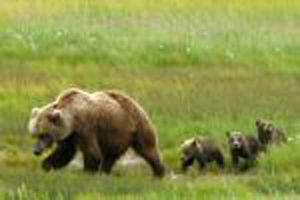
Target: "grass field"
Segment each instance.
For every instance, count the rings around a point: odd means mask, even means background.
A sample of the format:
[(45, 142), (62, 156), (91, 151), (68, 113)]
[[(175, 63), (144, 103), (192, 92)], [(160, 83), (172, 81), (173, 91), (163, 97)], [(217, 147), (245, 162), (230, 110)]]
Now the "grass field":
[[(300, 199), (300, 141), (299, 137), (300, 133), (300, 28), (299, 13), (300, 2), (295, 0), (263, 0), (207, 0), (203, 1), (165, 0), (66, 0), (62, 1), (54, 0), (45, 1), (35, 0), (15, 0), (1, 2), (0, 13), (0, 199), (32, 200), (43, 199), (222, 199)], [(162, 181), (154, 180), (147, 165), (143, 163), (130, 167), (117, 165), (111, 176), (85, 174), (80, 168), (69, 167), (59, 171), (47, 173), (42, 171), (40, 166), (41, 158), (34, 157), (31, 152), (33, 141), (26, 128), (32, 107), (44, 105), (52, 100), (65, 88), (77, 87), (92, 91), (110, 88), (120, 89), (137, 99), (149, 114), (158, 132), (161, 153), (169, 174)], [(258, 117), (272, 120), (287, 130), (289, 136), (294, 139), (286, 145), (276, 146), (269, 152), (261, 156), (257, 166), (245, 173), (239, 173), (232, 169), (229, 159), (225, 136), (226, 131), (236, 129), (255, 134), (255, 121)], [(226, 151), (227, 165), (225, 171), (219, 171), (214, 166), (199, 174), (195, 168), (185, 176), (180, 174), (178, 148), (181, 141), (197, 134), (208, 135), (217, 140)]]

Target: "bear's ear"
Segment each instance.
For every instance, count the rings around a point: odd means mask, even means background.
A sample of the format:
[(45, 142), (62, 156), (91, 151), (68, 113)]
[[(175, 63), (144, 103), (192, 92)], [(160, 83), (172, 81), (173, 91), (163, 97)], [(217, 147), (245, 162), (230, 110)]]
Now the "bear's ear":
[(193, 139), (192, 145), (197, 146), (200, 144), (201, 144), (201, 140), (198, 138), (194, 138), (194, 141)]
[(50, 122), (55, 123), (53, 124), (58, 124), (61, 120), (62, 116), (62, 112), (60, 110), (56, 109), (54, 111), (47, 116)]
[(35, 107), (34, 107), (31, 112), (31, 117), (34, 117), (39, 113), (40, 109), (41, 108)]
[(196, 136), (193, 140), (193, 143), (191, 144), (196, 145), (200, 142), (200, 139), (197, 137)]
[(196, 146), (198, 142), (198, 140), (193, 138), (193, 141), (191, 143), (192, 146)]
[(196, 138), (193, 142), (192, 145), (198, 150), (196, 151), (202, 152), (203, 150), (203, 149), (200, 139)]
[(226, 137), (228, 138), (232, 135), (231, 134), (228, 130), (226, 133)]
[(257, 119), (256, 122), (256, 126), (260, 126), (262, 124), (262, 120), (261, 119)]
[(274, 128), (272, 124), (270, 124), (267, 126), (267, 130), (270, 132), (273, 132), (274, 130)]

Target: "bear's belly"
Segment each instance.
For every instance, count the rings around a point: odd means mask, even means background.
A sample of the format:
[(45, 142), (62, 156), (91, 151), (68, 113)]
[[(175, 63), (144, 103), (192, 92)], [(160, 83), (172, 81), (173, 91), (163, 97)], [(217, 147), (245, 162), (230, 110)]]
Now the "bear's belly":
[(108, 153), (112, 153), (118, 154), (122, 153), (127, 150), (129, 146), (131, 146), (132, 141), (133, 137), (133, 134), (129, 132), (111, 131), (113, 132), (101, 132), (97, 134), (97, 137), (98, 143), (103, 153), (107, 154)]

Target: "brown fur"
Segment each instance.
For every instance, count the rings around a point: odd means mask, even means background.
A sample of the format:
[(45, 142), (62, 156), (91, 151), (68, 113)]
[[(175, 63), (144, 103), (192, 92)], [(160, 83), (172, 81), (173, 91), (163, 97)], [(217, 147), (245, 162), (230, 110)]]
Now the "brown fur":
[(266, 146), (267, 145), (274, 143), (286, 142), (287, 140), (284, 130), (281, 129), (276, 127), (271, 123), (265, 120), (262, 120), (260, 119), (256, 121), (256, 125), (257, 129), (258, 137), (261, 143)]
[[(164, 168), (160, 160), (156, 135), (155, 131), (145, 111), (131, 98), (117, 91), (103, 91), (90, 94), (78, 89), (72, 89), (64, 92), (59, 96), (53, 105), (53, 109), (49, 109), (45, 111), (42, 109), (41, 113), (47, 112), (49, 116), (53, 115), (54, 110), (58, 110), (62, 112), (64, 117), (64, 121), (73, 123), (66, 123), (64, 133), (57, 133), (51, 135), (60, 135), (61, 138), (58, 142), (58, 147), (56, 151), (45, 160), (43, 165), (45, 169), (59, 168), (67, 164), (75, 154), (76, 150), (73, 152), (72, 148), (79, 148), (83, 155), (84, 161), (84, 168), (88, 171), (96, 171), (101, 163), (100, 169), (106, 173), (110, 173), (114, 164), (129, 147), (133, 148), (135, 152), (146, 160), (152, 168), (155, 175), (160, 177), (164, 175)], [(67, 149), (70, 145), (70, 152), (68, 156), (63, 155), (61, 149)]]
[(247, 169), (252, 166), (251, 165), (255, 164), (259, 152), (263, 150), (263, 148), (261, 144), (257, 138), (253, 136), (243, 134), (243, 133), (237, 131), (233, 131), (231, 132), (227, 132), (228, 142), (230, 149), (232, 161), (234, 167), (237, 167), (241, 160), (242, 158), (245, 162), (245, 165), (241, 167), (243, 168), (241, 169)]
[(203, 169), (209, 163), (215, 161), (219, 167), (224, 168), (225, 165), (224, 160), (223, 152), (221, 151), (220, 147), (215, 144), (215, 142), (210, 139), (209, 139), (202, 137), (197, 137), (186, 140), (181, 146), (181, 151), (182, 155), (181, 160), (181, 166), (183, 171), (187, 171), (188, 168), (194, 164), (192, 163), (196, 160), (200, 169)]

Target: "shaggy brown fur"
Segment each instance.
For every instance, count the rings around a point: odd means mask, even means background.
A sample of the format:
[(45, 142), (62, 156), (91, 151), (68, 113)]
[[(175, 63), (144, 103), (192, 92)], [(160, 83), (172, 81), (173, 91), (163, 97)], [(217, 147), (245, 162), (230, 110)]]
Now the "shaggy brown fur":
[(209, 163), (215, 161), (219, 167), (224, 168), (224, 158), (223, 154), (221, 150), (215, 143), (215, 142), (209, 139), (202, 137), (196, 137), (184, 141), (182, 145), (181, 146), (181, 151), (182, 155), (181, 160), (181, 166), (183, 171), (186, 172), (189, 167), (193, 165), (194, 161), (196, 160), (199, 166), (199, 169), (204, 169), (208, 162)]
[(233, 132), (227, 132), (228, 142), (230, 149), (232, 161), (234, 167), (237, 167), (242, 158), (243, 160), (244, 158), (245, 164), (241, 169), (247, 169), (254, 164), (255, 164), (258, 154), (263, 148), (259, 141), (256, 137), (248, 135), (246, 135), (240, 132), (236, 131), (231, 131)]
[(276, 127), (271, 123), (265, 120), (262, 120), (260, 119), (256, 121), (256, 125), (257, 129), (258, 137), (261, 143), (266, 146), (267, 145), (274, 143), (286, 142), (287, 140), (284, 130), (281, 129)]
[[(33, 150), (35, 154), (40, 154), (44, 149), (49, 147), (54, 142), (58, 143), (57, 149), (47, 158), (43, 162), (43, 168), (47, 170), (60, 168), (68, 164), (73, 159), (78, 147), (82, 153), (84, 160), (84, 168), (88, 171), (95, 171), (100, 167), (103, 172), (110, 173), (113, 166), (122, 154), (130, 147), (134, 149), (136, 153), (145, 159), (152, 168), (154, 175), (161, 177), (164, 175), (164, 168), (160, 159), (155, 131), (145, 111), (131, 98), (117, 91), (103, 91), (90, 94), (78, 89), (71, 89), (62, 93), (55, 102), (49, 104), (39, 109), (33, 109), (32, 116), (29, 125), (30, 131), (38, 140)], [(52, 138), (45, 142), (43, 138)]]

